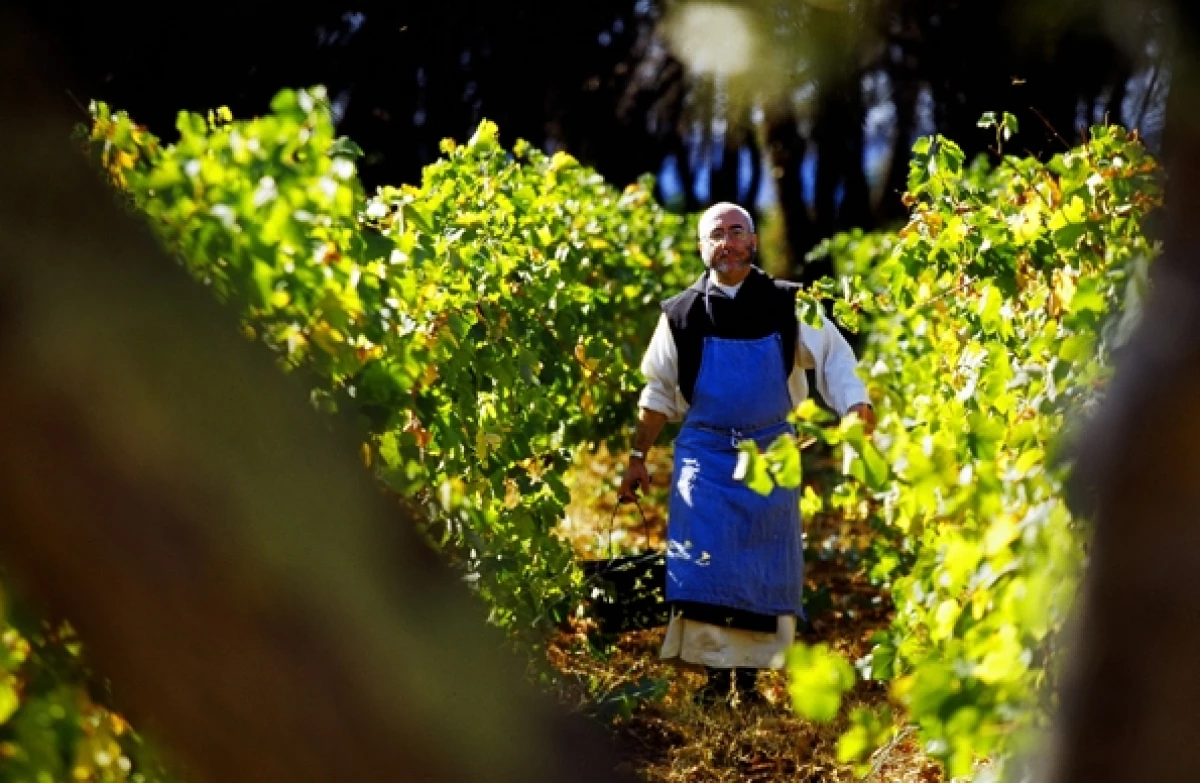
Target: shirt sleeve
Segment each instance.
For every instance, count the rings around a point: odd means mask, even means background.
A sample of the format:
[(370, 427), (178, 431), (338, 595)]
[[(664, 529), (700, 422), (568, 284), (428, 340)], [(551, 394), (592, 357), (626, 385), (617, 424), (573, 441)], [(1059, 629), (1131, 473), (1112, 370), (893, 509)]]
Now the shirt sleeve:
[(641, 370), (647, 382), (639, 397), (639, 407), (664, 413), (670, 421), (678, 421), (682, 419), (688, 407), (678, 386), (678, 365), (677, 350), (665, 313), (660, 318), (653, 336), (641, 363)]
[(866, 387), (856, 373), (857, 360), (852, 349), (838, 329), (821, 311), (822, 328), (818, 329), (800, 321), (796, 360), (798, 365), (805, 369), (814, 369), (817, 388), (823, 399), (843, 417), (853, 405), (870, 402)]

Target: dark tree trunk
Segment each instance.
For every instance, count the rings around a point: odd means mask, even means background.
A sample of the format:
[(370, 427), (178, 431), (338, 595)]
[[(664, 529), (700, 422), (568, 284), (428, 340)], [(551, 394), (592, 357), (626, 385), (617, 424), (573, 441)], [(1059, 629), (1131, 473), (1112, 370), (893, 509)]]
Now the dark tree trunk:
[(742, 132), (735, 130), (731, 125), (724, 135), (721, 147), (721, 158), (719, 164), (710, 170), (710, 201), (715, 203), (720, 201), (739, 202), (739, 187), (740, 157)]
[[(870, 228), (872, 220), (869, 189), (863, 165), (865, 110), (863, 104), (863, 83), (859, 49), (863, 44), (862, 22), (849, 13), (812, 8), (808, 18), (816, 42), (811, 58), (817, 91), (813, 138), (817, 154), (813, 209), (814, 239), (819, 241), (854, 226)], [(806, 263), (803, 276), (810, 280), (833, 271), (828, 260)]]
[(828, 269), (813, 268), (829, 265), (805, 265), (804, 256), (816, 243), (817, 237), (803, 197), (800, 168), (805, 156), (806, 143), (799, 131), (795, 116), (789, 108), (769, 110), (766, 117), (766, 143), (772, 170), (781, 218), (784, 224), (787, 242), (788, 264), (793, 279), (810, 282), (827, 273)]
[(677, 174), (679, 178), (682, 197), (682, 210), (687, 213), (695, 212), (701, 207), (696, 193), (695, 182), (695, 171), (691, 163), (690, 153), (682, 130), (669, 139), (669, 154), (674, 154)]
[[(739, 203), (751, 212), (756, 191), (755, 183), (751, 182), (748, 192), (743, 196), (741, 185), (742, 178), (742, 150), (749, 150), (751, 159), (758, 152), (749, 109), (745, 108), (727, 117), (727, 125), (723, 140), (721, 162), (711, 173), (710, 198), (711, 202), (724, 201)], [(753, 169), (755, 165), (752, 160), (749, 174), (752, 179), (756, 176)]]
[(900, 201), (907, 188), (908, 166), (916, 128), (916, 114), (918, 98), (926, 82), (922, 69), (922, 37), (924, 33), (918, 4), (901, 0), (884, 0), (879, 19), (885, 31), (883, 37), (888, 43), (883, 59), (883, 68), (888, 74), (896, 120), (893, 130), (888, 166), (879, 198), (874, 210), (876, 224), (881, 226), (901, 221), (907, 217), (908, 210)]
[[(817, 236), (821, 238), (831, 236), (836, 232), (854, 227), (871, 228), (870, 194), (863, 166), (863, 133), (864, 111), (859, 80), (853, 76), (822, 88), (814, 134), (818, 154), (814, 209)], [(840, 189), (840, 204), (837, 198)]]
[(901, 79), (893, 75), (893, 101), (896, 111), (896, 123), (889, 163), (883, 191), (875, 211), (877, 224), (881, 225), (905, 219), (909, 211), (902, 202), (902, 198), (907, 189), (907, 179), (915, 126), (915, 108), (921, 84), (906, 74)]
[(748, 187), (743, 206), (748, 209), (757, 223), (759, 219), (759, 211), (757, 205), (757, 198), (762, 182), (762, 150), (759, 144), (757, 131), (749, 125), (749, 118), (747, 118), (748, 131), (745, 135), (745, 141), (748, 152), (750, 170)]

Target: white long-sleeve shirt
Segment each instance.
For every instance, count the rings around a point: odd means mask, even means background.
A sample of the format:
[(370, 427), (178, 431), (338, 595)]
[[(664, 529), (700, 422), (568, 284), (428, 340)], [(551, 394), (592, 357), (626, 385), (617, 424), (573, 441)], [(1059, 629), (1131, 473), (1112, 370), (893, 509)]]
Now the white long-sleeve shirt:
[[(794, 366), (787, 383), (793, 407), (797, 406), (808, 397), (808, 384), (804, 370), (814, 368), (817, 387), (823, 399), (843, 417), (854, 404), (869, 402), (865, 386), (856, 374), (857, 360), (851, 348), (839, 331), (822, 312), (823, 328), (816, 329), (801, 321), (799, 325)], [(689, 406), (678, 387), (678, 353), (665, 313), (660, 318), (641, 365), (642, 372), (647, 381), (639, 400), (639, 406), (665, 414), (670, 421), (681, 421)], [(727, 286), (718, 284), (714, 278), (712, 282), (732, 298), (742, 284)]]

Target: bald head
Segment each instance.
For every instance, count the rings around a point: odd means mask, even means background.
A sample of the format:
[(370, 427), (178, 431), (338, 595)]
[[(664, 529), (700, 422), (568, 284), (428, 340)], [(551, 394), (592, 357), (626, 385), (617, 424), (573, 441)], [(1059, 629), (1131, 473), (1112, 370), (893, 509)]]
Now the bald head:
[(753, 219), (744, 208), (729, 202), (721, 202), (710, 207), (702, 215), (699, 222), (699, 249), (704, 262), (716, 275), (719, 282), (726, 285), (737, 285), (748, 275), (757, 256), (757, 238), (754, 233)]
[(737, 204), (730, 202), (720, 202), (711, 206), (701, 215), (699, 223), (699, 234), (701, 238), (705, 237), (715, 226), (723, 224), (730, 217), (740, 218), (751, 234), (755, 232), (753, 219), (749, 212)]

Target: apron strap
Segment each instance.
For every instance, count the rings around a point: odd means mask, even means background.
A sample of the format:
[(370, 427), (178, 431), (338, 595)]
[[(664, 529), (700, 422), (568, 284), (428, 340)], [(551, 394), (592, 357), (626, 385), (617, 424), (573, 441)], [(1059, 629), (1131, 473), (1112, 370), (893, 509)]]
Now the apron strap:
[[(614, 506), (613, 514), (611, 516), (608, 528), (610, 559), (615, 558), (615, 552), (613, 542), (613, 535), (615, 520), (618, 511), (621, 504), (627, 501), (618, 497), (618, 502)], [(638, 500), (635, 495), (631, 500), (636, 506), (642, 518), (647, 550), (651, 548), (651, 536), (648, 520)]]

